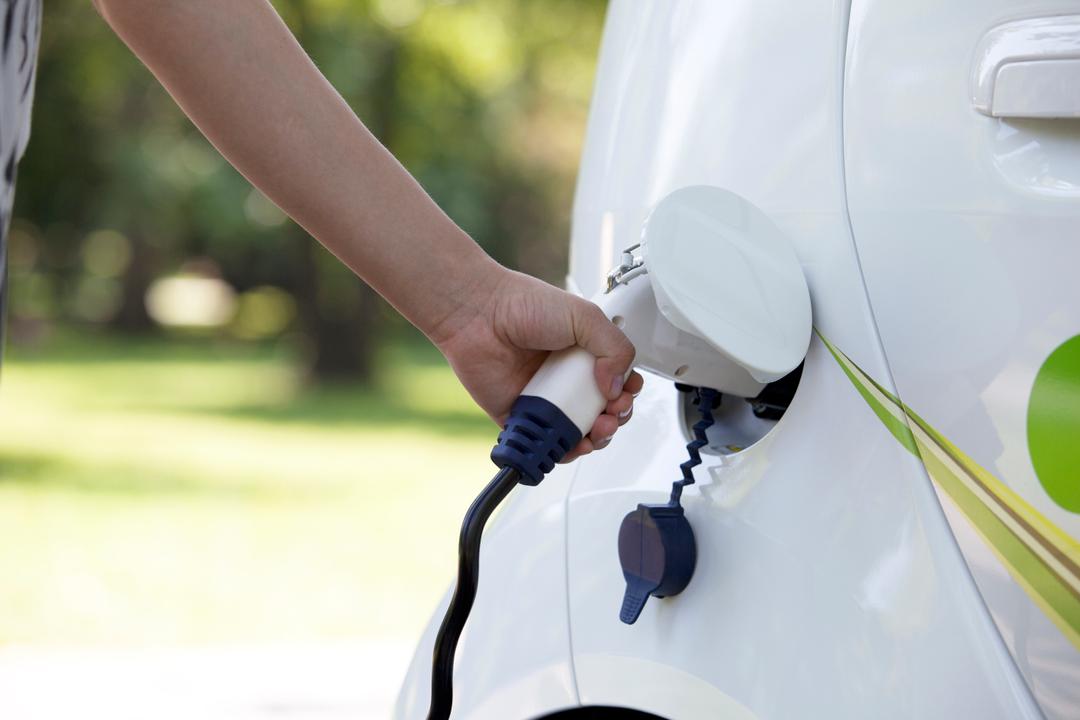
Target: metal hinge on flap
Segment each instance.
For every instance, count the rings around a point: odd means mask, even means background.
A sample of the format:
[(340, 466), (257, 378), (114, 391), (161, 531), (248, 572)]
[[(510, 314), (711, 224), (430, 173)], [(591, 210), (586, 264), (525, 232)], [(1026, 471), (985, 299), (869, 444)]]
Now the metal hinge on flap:
[(626, 283), (635, 277), (647, 273), (640, 249), (642, 244), (638, 243), (627, 248), (622, 252), (619, 265), (609, 272), (606, 284), (605, 293), (610, 293), (617, 285)]

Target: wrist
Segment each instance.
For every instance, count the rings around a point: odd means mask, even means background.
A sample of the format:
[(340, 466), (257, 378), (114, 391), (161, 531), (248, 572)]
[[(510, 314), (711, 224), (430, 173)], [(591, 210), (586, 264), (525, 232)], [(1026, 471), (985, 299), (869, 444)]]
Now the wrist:
[(417, 323), (423, 333), (438, 347), (445, 352), (445, 348), (462, 329), (490, 316), (493, 302), (499, 290), (513, 273), (495, 261), (467, 235), (460, 231), (471, 245), (470, 252), (462, 253), (452, 267), (444, 268), (443, 280), (445, 284), (442, 292), (433, 297), (438, 306), (426, 323)]

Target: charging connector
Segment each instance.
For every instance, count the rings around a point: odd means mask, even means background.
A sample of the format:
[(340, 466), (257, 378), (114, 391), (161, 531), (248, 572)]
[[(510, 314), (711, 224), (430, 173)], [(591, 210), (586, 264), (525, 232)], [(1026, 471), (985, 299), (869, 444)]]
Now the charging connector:
[(582, 432), (558, 406), (543, 397), (522, 395), (514, 403), (504, 427), (491, 454), (492, 461), (501, 468), (512, 467), (521, 473), (521, 484), (536, 486), (582, 438)]
[(541, 397), (522, 395), (515, 402), (496, 444), (491, 452), (491, 459), (501, 469), (474, 501), (465, 515), (459, 535), (459, 560), (457, 581), (454, 592), (435, 641), (433, 656), (431, 691), (428, 720), (447, 720), (450, 716), (453, 698), (453, 670), (457, 644), (474, 603), (479, 581), (479, 560), (482, 532), (491, 514), (517, 484), (536, 486), (581, 439), (581, 430), (553, 403)]

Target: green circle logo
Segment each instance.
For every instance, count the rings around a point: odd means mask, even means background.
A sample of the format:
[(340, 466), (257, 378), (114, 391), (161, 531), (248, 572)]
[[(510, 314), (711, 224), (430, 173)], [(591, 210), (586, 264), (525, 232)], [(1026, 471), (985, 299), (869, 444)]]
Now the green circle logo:
[(1044, 362), (1036, 377), (1029, 401), (1027, 416), (1027, 435), (1029, 451), (1036, 474), (1045, 491), (1058, 505), (1074, 513), (1080, 513), (1080, 334), (1071, 338), (1055, 349)]

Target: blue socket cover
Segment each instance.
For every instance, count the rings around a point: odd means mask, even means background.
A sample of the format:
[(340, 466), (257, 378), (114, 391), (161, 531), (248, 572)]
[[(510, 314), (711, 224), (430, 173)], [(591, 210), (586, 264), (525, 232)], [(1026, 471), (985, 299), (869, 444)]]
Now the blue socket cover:
[(619, 619), (626, 624), (635, 624), (650, 596), (661, 598), (678, 594), (688, 585), (693, 574), (696, 562), (696, 545), (692, 529), (680, 505), (651, 505), (639, 504), (636, 510), (626, 515), (621, 524), (618, 539), (619, 557), (626, 583), (626, 588)]

